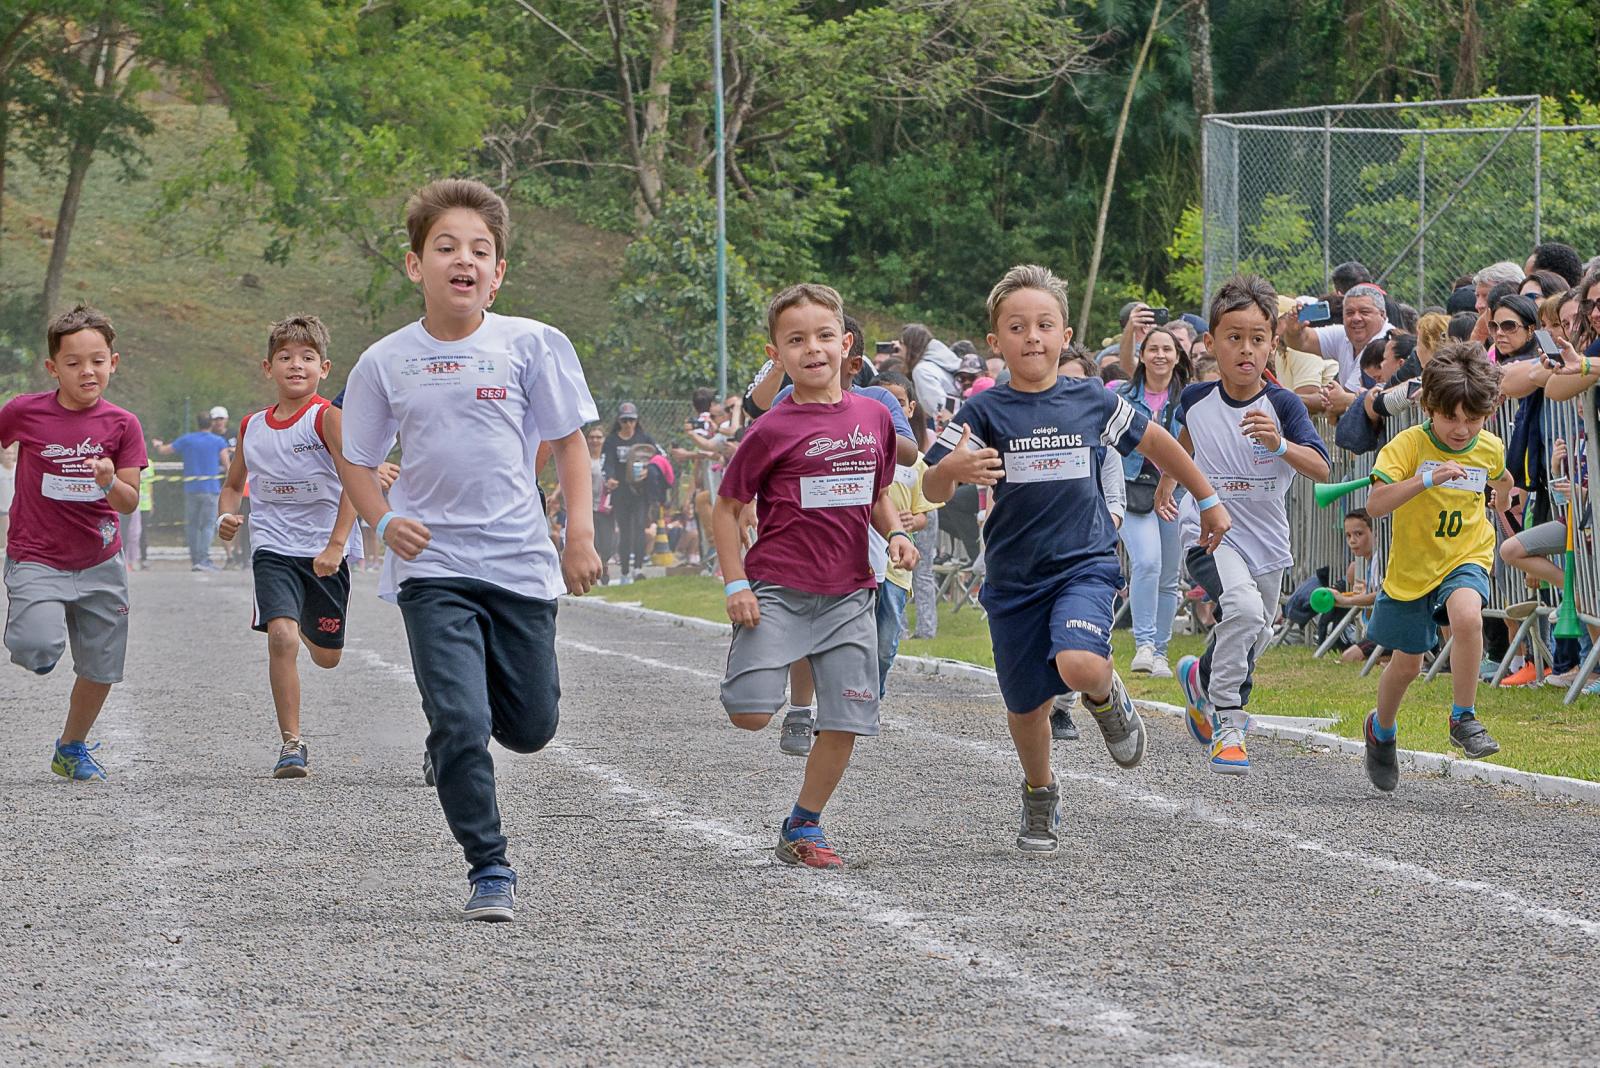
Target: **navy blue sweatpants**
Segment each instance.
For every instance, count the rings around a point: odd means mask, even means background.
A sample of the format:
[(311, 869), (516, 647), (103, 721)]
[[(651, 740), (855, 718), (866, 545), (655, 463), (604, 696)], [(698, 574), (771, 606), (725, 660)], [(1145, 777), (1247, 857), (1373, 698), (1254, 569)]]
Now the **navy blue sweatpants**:
[(413, 670), (431, 730), (426, 745), (433, 762), (439, 798), (449, 827), (463, 849), (471, 880), (509, 874), (489, 744), (491, 738), (515, 753), (533, 753), (551, 742), (557, 727), (560, 690), (555, 653), (556, 602), (518, 595), (491, 583), (468, 578), (422, 578), (405, 581), (398, 596), (410, 647)]

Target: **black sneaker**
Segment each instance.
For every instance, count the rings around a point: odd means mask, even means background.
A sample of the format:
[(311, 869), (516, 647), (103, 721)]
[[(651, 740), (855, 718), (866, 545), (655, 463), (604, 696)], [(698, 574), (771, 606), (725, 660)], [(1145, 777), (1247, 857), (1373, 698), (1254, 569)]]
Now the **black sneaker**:
[(1392, 792), (1397, 786), (1399, 775), (1397, 755), (1397, 739), (1379, 741), (1374, 737), (1373, 726), (1376, 720), (1376, 709), (1367, 716), (1364, 727), (1365, 751), (1364, 764), (1367, 775), (1374, 786), (1383, 792)]
[(1479, 759), (1497, 754), (1501, 748), (1484, 726), (1471, 714), (1452, 721), (1449, 731), (1450, 741), (1453, 746), (1460, 748), (1468, 759)]
[(1056, 697), (1050, 716), (1052, 738), (1056, 740), (1079, 740), (1079, 731), (1070, 714), (1072, 706), (1076, 703), (1074, 694), (1070, 693)]

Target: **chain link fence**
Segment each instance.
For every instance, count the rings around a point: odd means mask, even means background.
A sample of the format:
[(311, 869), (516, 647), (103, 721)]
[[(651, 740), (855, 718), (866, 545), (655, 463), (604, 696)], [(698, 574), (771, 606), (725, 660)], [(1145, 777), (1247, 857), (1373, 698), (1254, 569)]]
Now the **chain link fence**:
[(1600, 248), (1600, 167), (1600, 116), (1590, 107), (1529, 96), (1306, 108), (1206, 116), (1202, 127), (1204, 280), (1207, 294), (1236, 270), (1262, 274), (1282, 292), (1328, 293), (1332, 268), (1356, 259), (1396, 298), (1420, 307), (1445, 303), (1455, 278), (1501, 260), (1523, 261), (1538, 242), (1557, 239), (1589, 253)]

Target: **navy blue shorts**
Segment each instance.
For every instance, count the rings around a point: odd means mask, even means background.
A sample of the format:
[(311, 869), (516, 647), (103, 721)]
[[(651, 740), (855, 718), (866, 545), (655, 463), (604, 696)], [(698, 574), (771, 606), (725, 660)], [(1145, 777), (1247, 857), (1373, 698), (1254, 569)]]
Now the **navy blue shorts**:
[(263, 549), (256, 549), (252, 558), (254, 593), (252, 629), (266, 633), (270, 619), (288, 617), (297, 621), (306, 640), (321, 648), (342, 649), (345, 643), (345, 627), (351, 580), (347, 563), (342, 560), (338, 571), (325, 578), (315, 574), (312, 558), (290, 557)]
[(1447, 600), (1458, 589), (1467, 588), (1478, 592), (1483, 606), (1489, 601), (1489, 577), (1482, 565), (1467, 563), (1454, 568), (1429, 594), (1411, 601), (1395, 600), (1382, 591), (1378, 593), (1366, 637), (1386, 649), (1419, 655), (1432, 650), (1438, 641), (1437, 627), (1449, 625)]
[(1006, 709), (1014, 713), (1028, 713), (1069, 689), (1056, 668), (1055, 657), (1062, 651), (1083, 651), (1110, 659), (1114, 600), (1124, 581), (1115, 555), (1083, 565), (1022, 591), (998, 591), (986, 583), (979, 597), (988, 616), (996, 669)]

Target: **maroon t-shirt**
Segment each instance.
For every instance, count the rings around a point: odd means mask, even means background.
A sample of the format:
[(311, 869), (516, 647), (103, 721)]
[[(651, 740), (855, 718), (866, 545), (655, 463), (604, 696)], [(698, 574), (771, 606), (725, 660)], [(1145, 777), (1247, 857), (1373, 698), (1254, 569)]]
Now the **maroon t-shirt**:
[(85, 570), (113, 557), (121, 548), (118, 517), (93, 478), (93, 460), (109, 457), (117, 469), (149, 465), (142, 429), (135, 415), (102, 399), (81, 412), (64, 408), (53, 391), (18, 396), (0, 409), (0, 448), (20, 441), (7, 556), (19, 562), (37, 562), (62, 571)]
[(888, 410), (876, 400), (845, 393), (836, 404), (800, 404), (787, 397), (751, 426), (724, 473), (719, 495), (743, 502), (757, 499), (758, 538), (744, 561), (748, 577), (819, 595), (840, 595), (877, 586), (866, 552), (872, 507), (879, 494), (894, 481), (896, 437)]

